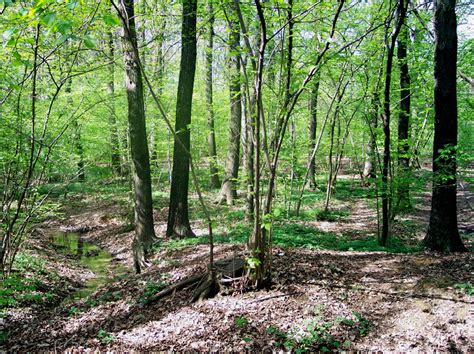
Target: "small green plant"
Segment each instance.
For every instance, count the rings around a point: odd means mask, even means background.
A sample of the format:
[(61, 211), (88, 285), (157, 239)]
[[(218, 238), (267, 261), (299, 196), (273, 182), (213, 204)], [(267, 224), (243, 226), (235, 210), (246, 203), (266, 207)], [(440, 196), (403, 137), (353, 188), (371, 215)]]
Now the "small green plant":
[(115, 340), (115, 337), (111, 334), (106, 331), (101, 329), (99, 331), (97, 336), (101, 343), (105, 345), (107, 345), (111, 343)]
[(144, 304), (148, 302), (153, 295), (154, 295), (165, 288), (168, 284), (167, 283), (162, 281), (158, 281), (158, 282), (150, 280), (146, 282), (142, 295), (138, 298), (138, 302), (142, 304)]
[(238, 327), (242, 327), (246, 326), (249, 322), (247, 318), (239, 316), (237, 316), (234, 321), (236, 326)]
[(80, 309), (74, 306), (69, 309), (68, 314), (70, 316), (74, 316), (80, 313)]
[(255, 257), (247, 257), (249, 258), (245, 258), (245, 260), (247, 264), (248, 268), (252, 269), (256, 269), (261, 263), (260, 259), (259, 259)]
[(471, 296), (474, 294), (474, 289), (473, 285), (469, 282), (465, 282), (467, 283), (458, 283), (454, 285), (454, 288), (458, 289), (462, 291), (468, 295)]
[(8, 339), (9, 336), (9, 332), (1, 330), (0, 331), (0, 345), (1, 345), (5, 344)]
[(367, 335), (371, 328), (371, 324), (369, 320), (364, 317), (363, 315), (358, 312), (354, 311), (353, 314), (354, 316), (357, 320), (357, 327), (358, 333), (360, 337)]
[(122, 299), (122, 292), (120, 291), (116, 291), (114, 292), (108, 292), (100, 295), (97, 299), (101, 302), (110, 302), (117, 301), (121, 299)]
[(274, 345), (277, 347), (283, 347), (287, 350), (295, 351), (299, 353), (303, 352), (314, 351), (328, 352), (336, 350), (344, 350), (350, 348), (352, 342), (348, 339), (350, 334), (356, 337), (365, 336), (371, 328), (371, 323), (359, 313), (354, 311), (351, 317), (338, 316), (334, 321), (327, 321), (323, 320), (322, 305), (315, 306), (313, 318), (306, 323), (306, 327), (302, 334), (300, 329), (293, 331), (285, 332), (274, 326), (267, 327), (266, 332), (276, 338)]

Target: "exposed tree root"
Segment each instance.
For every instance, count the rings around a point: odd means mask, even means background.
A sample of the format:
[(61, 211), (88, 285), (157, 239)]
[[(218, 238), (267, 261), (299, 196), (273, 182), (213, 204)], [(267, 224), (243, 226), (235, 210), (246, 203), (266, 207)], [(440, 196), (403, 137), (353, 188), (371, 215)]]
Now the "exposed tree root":
[(195, 286), (192, 296), (192, 301), (200, 301), (204, 299), (213, 297), (222, 291), (224, 287), (229, 286), (233, 283), (241, 280), (246, 276), (245, 271), (245, 260), (240, 258), (231, 258), (214, 262), (214, 269), (208, 272), (192, 276), (172, 285), (150, 297), (145, 304), (145, 305), (159, 300), (175, 292), (188, 287)]

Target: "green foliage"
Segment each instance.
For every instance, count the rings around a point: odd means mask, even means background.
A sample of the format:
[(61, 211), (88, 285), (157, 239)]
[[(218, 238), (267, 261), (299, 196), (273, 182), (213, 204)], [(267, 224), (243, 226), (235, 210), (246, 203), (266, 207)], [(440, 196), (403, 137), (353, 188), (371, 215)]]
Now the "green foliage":
[(60, 277), (55, 273), (50, 271), (45, 268), (45, 262), (41, 259), (24, 252), (20, 252), (15, 259), (12, 273), (0, 282), (0, 309), (14, 307), (18, 307), (30, 305), (43, 305), (48, 304), (58, 299), (57, 289), (46, 284), (58, 281)]
[(469, 282), (465, 282), (467, 283), (458, 283), (454, 285), (455, 288), (460, 290), (466, 294), (470, 296), (472, 296), (474, 293), (474, 286)]
[(275, 245), (283, 247), (298, 247), (344, 251), (383, 251), (401, 253), (407, 253), (419, 251), (420, 247), (410, 245), (399, 239), (392, 237), (390, 243), (387, 247), (383, 247), (378, 244), (375, 236), (356, 237), (352, 237), (345, 235), (339, 236), (330, 232), (322, 232), (314, 228), (297, 224), (286, 224), (274, 227), (273, 240)]
[(0, 345), (4, 345), (8, 339), (8, 338), (10, 334), (8, 331), (0, 330)]
[(249, 322), (248, 319), (242, 316), (237, 316), (234, 320), (235, 325), (238, 327), (243, 327), (247, 325), (248, 325)]
[(248, 268), (252, 269), (256, 269), (261, 263), (260, 259), (256, 258), (257, 257), (246, 257), (245, 260), (247, 264)]
[(365, 336), (371, 328), (370, 322), (359, 313), (354, 311), (352, 317), (347, 317), (339, 316), (333, 321), (324, 321), (321, 313), (322, 307), (316, 307), (313, 319), (309, 320), (303, 330), (299, 329), (290, 330), (289, 332), (282, 331), (277, 327), (272, 325), (266, 328), (266, 332), (275, 338), (274, 346), (296, 352), (313, 352), (315, 351), (328, 352), (336, 350), (342, 350), (350, 348), (352, 342), (347, 338), (352, 337), (358, 338)]
[(115, 337), (113, 335), (102, 329), (98, 331), (97, 337), (100, 341), (102, 344), (106, 345), (110, 344), (115, 341)]
[(168, 283), (167, 283), (163, 281), (159, 281), (157, 282), (152, 280), (148, 280), (150, 281), (147, 281), (144, 287), (143, 293), (139, 296), (138, 301), (139, 303), (144, 304), (148, 302), (154, 295), (162, 290), (168, 286)]

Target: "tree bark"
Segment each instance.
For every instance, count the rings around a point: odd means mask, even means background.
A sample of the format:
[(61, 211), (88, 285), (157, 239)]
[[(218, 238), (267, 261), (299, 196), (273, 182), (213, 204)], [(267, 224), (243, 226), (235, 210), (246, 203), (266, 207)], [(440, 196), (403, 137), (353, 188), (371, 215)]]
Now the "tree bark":
[(193, 92), (196, 62), (196, 22), (197, 0), (183, 0), (182, 37), (181, 59), (177, 98), (175, 131), (172, 176), (168, 221), (166, 235), (172, 237), (178, 237), (178, 238), (195, 236), (191, 229), (189, 221), (188, 208), (189, 168), (190, 134), (189, 126), (191, 122), (192, 96)]
[(134, 12), (134, 0), (121, 1), (119, 8), (124, 27), (123, 41), (123, 49), (125, 69), (125, 81), (127, 93), (128, 109), (129, 144), (133, 163), (132, 176), (134, 192), (135, 212), (135, 237), (132, 244), (135, 269), (138, 274), (147, 264), (147, 255), (155, 238), (153, 219), (151, 180), (149, 160), (149, 154), (146, 131), (142, 76), (138, 51)]
[(457, 104), (456, 81), (457, 41), (457, 29), (455, 9), (455, 0), (437, 0), (434, 19), (434, 25), (436, 40), (434, 60), (434, 67), (435, 89), (434, 94), (435, 116), (435, 126), (433, 148), (433, 171), (432, 202), (428, 232), (424, 240), (427, 247), (432, 250), (446, 252), (466, 251), (459, 234), (457, 221), (456, 188), (456, 158), (457, 136)]
[[(77, 178), (80, 183), (85, 181), (85, 169), (83, 148), (81, 134), (81, 128), (79, 124), (77, 119), (72, 120), (73, 138), (73, 142), (74, 152), (78, 159), (77, 166)], [(73, 99), (71, 95), (72, 91), (72, 79), (68, 79), (66, 86), (65, 91), (68, 97), (67, 99), (69, 107), (73, 107)]]
[(239, 52), (240, 44), (240, 34), (239, 21), (235, 10), (231, 4), (231, 9), (228, 16), (228, 21), (230, 29), (229, 36), (229, 43), (230, 49), (229, 58), (230, 80), (229, 84), (230, 94), (230, 113), (229, 136), (229, 145), (225, 167), (225, 177), (221, 187), (220, 196), (221, 201), (226, 200), (228, 205), (232, 205), (237, 197), (237, 185), (240, 157), (241, 124), (242, 116), (241, 90), (240, 75), (240, 56)]
[(210, 185), (213, 190), (220, 187), (217, 165), (217, 159), (214, 118), (213, 101), (213, 52), (214, 30), (214, 23), (215, 19), (213, 5), (213, 0), (208, 0), (207, 10), (210, 17), (208, 21), (207, 36), (206, 61), (206, 103), (209, 133), (208, 134), (208, 147), (210, 174)]
[(407, 11), (407, 2), (410, 0), (399, 0), (398, 4), (399, 10), (399, 17), (391, 37), (388, 45), (385, 78), (385, 82), (383, 108), (383, 122), (384, 144), (382, 176), (382, 233), (379, 240), (379, 244), (386, 247), (389, 235), (389, 229), (390, 213), (389, 204), (391, 200), (391, 196), (389, 194), (389, 181), (390, 149), (390, 102), (391, 82), (393, 62), (395, 44)]
[(367, 179), (372, 179), (376, 177), (375, 166), (376, 168), (376, 143), (377, 135), (376, 131), (378, 126), (379, 117), (380, 101), (379, 92), (377, 87), (374, 92), (372, 98), (370, 115), (368, 125), (369, 123), (369, 141), (366, 148), (366, 156), (363, 173), (364, 183), (365, 186), (369, 186), (371, 182)]
[(119, 137), (117, 129), (116, 113), (115, 108), (115, 99), (114, 97), (115, 93), (114, 80), (115, 76), (114, 59), (114, 40), (113, 36), (112, 31), (108, 31), (108, 54), (110, 62), (108, 66), (109, 72), (108, 92), (109, 98), (109, 135), (111, 151), (111, 162), (112, 170), (115, 175), (122, 175), (121, 162), (120, 152)]
[(400, 71), (400, 109), (398, 123), (398, 157), (399, 173), (397, 210), (405, 210), (410, 208), (409, 183), (410, 174), (408, 153), (409, 151), (409, 128), (411, 95), (410, 86), (410, 78), (407, 54), (408, 34), (408, 29), (405, 20), (402, 26), (398, 40), (398, 47), (397, 54)]
[(313, 156), (313, 151), (316, 145), (317, 121), (317, 111), (318, 99), (320, 75), (320, 71), (318, 71), (317, 77), (313, 78), (315, 79), (311, 92), (310, 100), (309, 105), (309, 123), (308, 127), (309, 135), (308, 165), (309, 167), (307, 184), (307, 188), (313, 190), (317, 188), (316, 179), (316, 167), (315, 156)]
[[(159, 16), (155, 15), (159, 23), (158, 28), (158, 32), (156, 36), (156, 48), (155, 63), (156, 67), (154, 73), (156, 85), (156, 91), (157, 97), (161, 99), (162, 97), (164, 82), (165, 63), (164, 60), (164, 35), (166, 28), (166, 16)], [(159, 122), (161, 118), (157, 116), (158, 117), (153, 117), (150, 135), (151, 159), (152, 165), (158, 166), (158, 148), (157, 143), (159, 139), (158, 133), (159, 131), (160, 122)]]

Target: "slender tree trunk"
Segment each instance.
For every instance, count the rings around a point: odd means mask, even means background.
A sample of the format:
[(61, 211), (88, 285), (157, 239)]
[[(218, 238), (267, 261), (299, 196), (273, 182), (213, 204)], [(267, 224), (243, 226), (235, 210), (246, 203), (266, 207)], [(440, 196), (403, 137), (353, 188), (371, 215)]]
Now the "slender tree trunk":
[(249, 239), (249, 246), (256, 261), (254, 266), (255, 280), (257, 287), (262, 286), (266, 277), (267, 266), (267, 242), (265, 230), (262, 227), (262, 217), (260, 208), (261, 158), (261, 123), (263, 107), (262, 102), (262, 88), (264, 61), (267, 40), (266, 33), (266, 25), (262, 5), (259, 0), (255, 0), (260, 22), (260, 35), (258, 53), (258, 59), (256, 65), (257, 70), (255, 75), (254, 86), (254, 92), (256, 108), (255, 115), (252, 120), (252, 125), (255, 127), (254, 132), (255, 154), (254, 174), (254, 216), (253, 231)]
[(438, 0), (435, 8), (434, 25), (436, 39), (434, 63), (435, 90), (434, 94), (435, 116), (435, 127), (433, 147), (433, 183), (432, 202), (428, 232), (424, 240), (427, 247), (432, 250), (447, 252), (466, 251), (459, 234), (457, 221), (456, 184), (457, 116), (456, 72), (457, 52), (457, 29), (455, 9), (456, 0)]
[(330, 142), (328, 162), (328, 177), (326, 193), (324, 208), (324, 212), (328, 212), (330, 197), (331, 197), (333, 185), (332, 186), (333, 178), (334, 166), (333, 161), (334, 139), (334, 134), (336, 123), (338, 120), (339, 111), (340, 107), (340, 103), (343, 96), (339, 96), (337, 105), (336, 106), (334, 115), (331, 123), (330, 138)]
[(189, 168), (189, 157), (187, 152), (190, 151), (190, 133), (189, 126), (191, 122), (192, 96), (193, 92), (196, 62), (196, 22), (197, 0), (183, 0), (182, 39), (181, 58), (177, 100), (175, 130), (177, 134), (174, 140), (173, 162), (169, 212), (166, 236), (182, 238), (195, 236), (191, 229), (189, 221), (188, 208)]
[(400, 110), (398, 122), (398, 154), (399, 176), (397, 209), (404, 210), (410, 207), (409, 184), (410, 174), (408, 153), (409, 151), (409, 129), (411, 92), (410, 91), (410, 79), (407, 54), (408, 34), (408, 27), (404, 24), (401, 29), (398, 41), (398, 47), (397, 54), (400, 70)]
[(366, 149), (366, 156), (364, 166), (363, 173), (364, 183), (366, 187), (370, 185), (368, 179), (372, 179), (376, 177), (376, 148), (377, 130), (379, 118), (380, 100), (378, 88), (377, 87), (373, 94), (371, 105), (371, 110), (368, 125), (369, 123), (369, 140)]
[(146, 131), (142, 76), (138, 51), (134, 12), (134, 0), (122, 1), (118, 8), (124, 25), (123, 44), (123, 49), (125, 69), (125, 81), (127, 93), (128, 109), (129, 144), (133, 163), (132, 174), (135, 209), (135, 237), (132, 245), (133, 251), (135, 270), (139, 272), (148, 265), (146, 258), (148, 253), (155, 238), (153, 219), (151, 180), (149, 160), (149, 154)]
[(310, 100), (309, 105), (309, 124), (308, 128), (309, 132), (309, 141), (308, 160), (308, 164), (309, 168), (308, 175), (307, 188), (313, 190), (317, 188), (316, 179), (316, 169), (315, 156), (313, 156), (313, 151), (316, 145), (317, 121), (317, 115), (318, 95), (319, 91), (320, 71), (318, 71), (317, 77), (314, 78), (314, 83), (311, 92)]
[(114, 59), (114, 40), (113, 35), (110, 30), (108, 33), (108, 54), (110, 62), (108, 66), (109, 72), (108, 92), (109, 98), (109, 127), (111, 154), (111, 161), (112, 169), (115, 175), (122, 175), (121, 163), (119, 139), (117, 128), (115, 105), (115, 99), (114, 97), (115, 93), (114, 80), (115, 76)]
[(210, 184), (211, 188), (215, 189), (220, 187), (217, 165), (217, 159), (214, 118), (213, 99), (213, 52), (214, 30), (214, 23), (215, 19), (213, 5), (213, 0), (208, 0), (207, 10), (210, 16), (208, 22), (207, 37), (206, 60), (206, 103), (209, 133), (208, 134), (208, 149), (210, 169)]
[(252, 105), (249, 101), (250, 96), (246, 95), (247, 99), (243, 101), (246, 102), (246, 108), (244, 117), (245, 121), (245, 141), (243, 145), (244, 149), (245, 159), (245, 166), (246, 178), (247, 192), (246, 203), (247, 201), (246, 216), (247, 220), (253, 221), (254, 213), (254, 200), (253, 196), (254, 190), (253, 186), (254, 180), (254, 158), (253, 131), (251, 122), (252, 110)]
[(399, 17), (394, 30), (391, 36), (388, 46), (385, 79), (384, 99), (383, 106), (383, 122), (384, 144), (382, 176), (382, 233), (379, 242), (382, 246), (386, 246), (388, 241), (389, 233), (390, 210), (389, 205), (391, 198), (389, 194), (389, 185), (390, 145), (390, 102), (391, 82), (393, 62), (395, 44), (402, 24), (406, 15), (407, 5), (408, 0), (399, 0)]
[(239, 21), (235, 9), (231, 6), (233, 10), (229, 11), (228, 21), (230, 29), (229, 36), (230, 53), (229, 56), (230, 81), (229, 85), (230, 91), (230, 113), (229, 136), (229, 145), (225, 167), (225, 176), (221, 187), (219, 203), (225, 199), (228, 205), (232, 205), (237, 197), (237, 182), (240, 158), (240, 142), (242, 114), (240, 72), (241, 67), (239, 50), (240, 46), (240, 32)]
[[(73, 142), (74, 152), (78, 159), (77, 166), (77, 177), (79, 182), (85, 182), (85, 169), (83, 148), (81, 134), (81, 127), (79, 124), (77, 119), (72, 120), (73, 138)], [(73, 108), (73, 99), (71, 95), (72, 93), (72, 79), (68, 79), (67, 85), (65, 89), (65, 93), (67, 94), (68, 105)]]
[[(158, 26), (158, 32), (156, 36), (156, 59), (155, 63), (156, 67), (155, 73), (156, 79), (155, 78), (156, 86), (156, 93), (159, 99), (161, 100), (163, 91), (165, 66), (164, 59), (164, 35), (166, 27), (166, 21), (164, 16), (158, 16), (159, 25)], [(153, 122), (151, 134), (150, 133), (151, 159), (152, 163), (156, 166), (158, 165), (158, 148), (157, 143), (159, 139), (158, 133), (160, 124), (159, 125), (160, 117), (154, 117)]]

